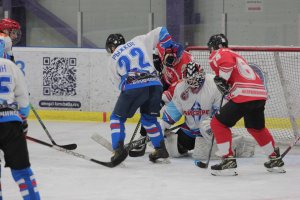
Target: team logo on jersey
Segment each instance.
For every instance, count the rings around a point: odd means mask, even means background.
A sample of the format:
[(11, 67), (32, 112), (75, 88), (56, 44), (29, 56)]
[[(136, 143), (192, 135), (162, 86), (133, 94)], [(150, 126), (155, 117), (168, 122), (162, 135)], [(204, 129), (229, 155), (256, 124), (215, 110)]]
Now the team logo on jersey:
[(195, 102), (190, 110), (184, 111), (184, 115), (187, 116), (191, 116), (193, 117), (195, 121), (200, 121), (200, 120), (203, 114), (204, 115), (208, 115), (209, 111), (210, 110), (202, 110), (201, 107), (200, 103), (196, 101)]
[(181, 99), (185, 101), (186, 100), (188, 99), (189, 95), (189, 94), (188, 90), (186, 90), (182, 92), (180, 98), (181, 96)]

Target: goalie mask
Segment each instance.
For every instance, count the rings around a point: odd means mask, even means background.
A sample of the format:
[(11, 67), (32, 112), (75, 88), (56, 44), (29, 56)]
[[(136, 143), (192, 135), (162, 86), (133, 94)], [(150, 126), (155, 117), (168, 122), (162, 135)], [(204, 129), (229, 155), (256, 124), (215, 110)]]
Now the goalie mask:
[(205, 73), (203, 68), (197, 63), (193, 62), (189, 62), (185, 68), (183, 72), (183, 78), (188, 85), (193, 88), (198, 88), (203, 86), (205, 79)]
[(182, 45), (178, 43), (174, 43), (168, 48), (166, 48), (164, 53), (163, 60), (163, 64), (168, 67), (173, 67), (178, 63), (179, 63), (181, 58), (184, 51), (184, 49)]
[(20, 28), (21, 30), (20, 24), (14, 20), (13, 20), (9, 18), (5, 18), (0, 21), (0, 31), (6, 34), (11, 38), (12, 42), (13, 45), (17, 44), (21, 39), (22, 34)]
[(117, 33), (115, 34), (110, 34), (107, 39), (106, 42), (106, 51), (109, 53), (113, 53), (116, 48), (120, 45), (125, 44), (125, 40), (123, 36), (123, 35)]
[(228, 48), (228, 41), (225, 35), (223, 34), (215, 34), (217, 35), (212, 35), (209, 40), (207, 44), (208, 47), (211, 53), (213, 50), (217, 50), (223, 47)]

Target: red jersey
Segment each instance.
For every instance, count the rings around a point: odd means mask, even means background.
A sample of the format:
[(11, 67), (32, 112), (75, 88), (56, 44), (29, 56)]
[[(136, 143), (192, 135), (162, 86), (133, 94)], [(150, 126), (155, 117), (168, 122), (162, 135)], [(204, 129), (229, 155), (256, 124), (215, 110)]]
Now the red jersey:
[[(162, 98), (166, 103), (170, 101), (172, 99), (177, 82), (182, 79), (182, 71), (188, 63), (192, 61), (192, 55), (186, 51), (184, 51), (181, 58), (179, 59), (181, 60), (172, 67), (170, 67), (164, 66), (162, 73), (162, 78), (167, 85), (169, 86), (167, 90), (163, 92), (163, 96)], [(164, 48), (163, 48), (158, 44), (157, 46), (158, 54), (161, 60), (163, 61), (164, 57)]]
[(250, 66), (248, 64), (246, 60), (241, 56), (235, 52), (227, 48), (222, 48), (212, 52), (209, 58), (209, 63), (212, 69), (217, 76), (224, 78), (231, 87), (228, 97), (230, 99), (235, 103), (239, 103), (257, 100), (267, 100), (267, 92), (263, 83), (263, 82)]

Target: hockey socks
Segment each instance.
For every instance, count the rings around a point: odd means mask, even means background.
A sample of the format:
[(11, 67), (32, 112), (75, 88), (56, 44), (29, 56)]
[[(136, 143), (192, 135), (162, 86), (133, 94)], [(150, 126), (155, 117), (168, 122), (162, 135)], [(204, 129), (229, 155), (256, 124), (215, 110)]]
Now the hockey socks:
[(15, 181), (19, 186), (20, 192), (23, 198), (23, 200), (40, 200), (40, 196), (38, 191), (36, 181), (32, 171), (30, 167), (20, 170), (11, 170), (12, 175)]
[(229, 128), (224, 125), (221, 123), (214, 117), (211, 122), (211, 128), (213, 133), (215, 137), (218, 148), (218, 152), (216, 154), (221, 157), (226, 156), (231, 156), (233, 155), (232, 146), (232, 134)]

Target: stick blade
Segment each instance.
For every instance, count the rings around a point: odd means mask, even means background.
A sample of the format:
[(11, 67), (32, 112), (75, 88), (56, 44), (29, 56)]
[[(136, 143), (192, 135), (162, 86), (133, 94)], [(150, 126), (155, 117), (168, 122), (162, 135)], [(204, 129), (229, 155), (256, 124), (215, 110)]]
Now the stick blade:
[(77, 148), (77, 144), (73, 143), (74, 144), (60, 145), (56, 145), (59, 146), (65, 149), (70, 150), (75, 150)]
[(200, 167), (201, 168), (205, 168), (203, 169), (208, 168), (208, 164), (204, 163), (199, 160), (195, 160), (194, 162), (196, 166)]

